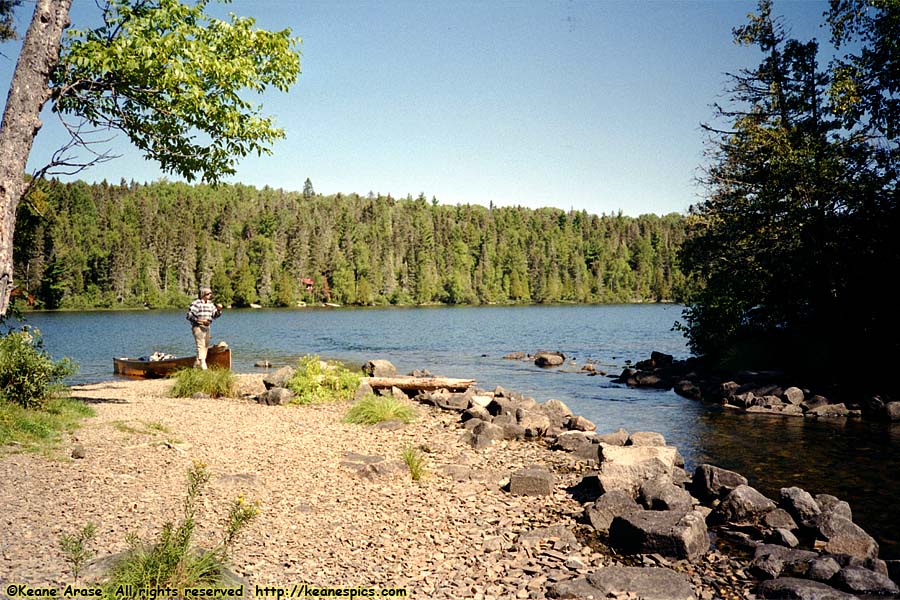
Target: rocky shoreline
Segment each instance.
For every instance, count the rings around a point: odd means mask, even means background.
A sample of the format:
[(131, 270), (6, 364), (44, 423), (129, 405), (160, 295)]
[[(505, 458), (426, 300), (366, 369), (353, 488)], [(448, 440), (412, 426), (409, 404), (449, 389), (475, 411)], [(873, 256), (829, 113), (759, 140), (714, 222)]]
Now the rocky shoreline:
[(650, 357), (626, 369), (613, 381), (633, 387), (671, 389), (685, 398), (722, 405), (726, 408), (751, 413), (812, 418), (861, 418), (893, 422), (900, 422), (900, 402), (888, 396), (858, 394), (843, 401), (836, 390), (815, 390), (790, 384), (782, 372), (745, 372), (724, 374), (710, 371), (698, 359), (676, 360), (670, 355), (654, 351)]
[[(689, 475), (676, 449), (654, 432), (597, 432), (596, 426), (553, 399), (541, 403), (503, 388), (405, 392), (400, 386), (375, 390), (416, 406), (420, 417), (409, 426), (398, 422), (366, 427), (342, 423), (347, 403), (299, 407), (286, 405), (282, 372), (265, 376), (241, 376), (242, 394), (237, 399), (169, 398), (167, 382), (112, 382), (74, 388), (74, 395), (92, 403), (98, 412), (70, 442), (82, 458), (61, 460), (23, 453), (0, 455), (2, 523), (0, 534), (0, 582), (58, 586), (71, 580), (53, 540), (90, 520), (99, 526), (99, 558), (123, 551), (126, 531), (151, 534), (176, 515), (186, 468), (194, 458), (206, 461), (214, 474), (200, 539), (213, 539), (227, 499), (239, 492), (259, 501), (263, 513), (234, 550), (235, 573), (253, 586), (303, 581), (316, 586), (404, 587), (411, 597), (496, 599), (503, 598), (843, 598), (898, 595), (895, 565), (879, 560), (877, 543), (852, 522), (851, 507), (838, 499), (785, 487), (777, 499), (766, 499), (738, 474), (703, 464)], [(398, 455), (411, 444), (425, 452), (432, 473), (423, 485), (413, 483)], [(389, 363), (372, 361), (370, 373), (390, 368)]]

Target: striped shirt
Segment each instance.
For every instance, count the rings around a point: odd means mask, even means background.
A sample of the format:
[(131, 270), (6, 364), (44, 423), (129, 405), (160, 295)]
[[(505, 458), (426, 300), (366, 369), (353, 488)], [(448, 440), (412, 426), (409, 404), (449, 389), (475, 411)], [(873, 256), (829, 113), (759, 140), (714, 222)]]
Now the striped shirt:
[(216, 307), (214, 303), (210, 301), (200, 298), (196, 298), (191, 304), (188, 310), (186, 317), (192, 324), (197, 325), (201, 321), (205, 321), (210, 322), (214, 319), (219, 317), (221, 313)]

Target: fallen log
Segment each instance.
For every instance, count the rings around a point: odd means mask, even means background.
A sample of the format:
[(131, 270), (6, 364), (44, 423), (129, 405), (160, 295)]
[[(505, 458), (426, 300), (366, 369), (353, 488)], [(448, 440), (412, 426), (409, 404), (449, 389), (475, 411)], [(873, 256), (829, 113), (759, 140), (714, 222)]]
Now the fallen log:
[(441, 377), (425, 377), (397, 376), (395, 377), (363, 377), (360, 383), (366, 383), (373, 388), (385, 388), (396, 387), (402, 390), (417, 390), (417, 391), (442, 389), (455, 390), (464, 390), (476, 383), (473, 379), (460, 379)]

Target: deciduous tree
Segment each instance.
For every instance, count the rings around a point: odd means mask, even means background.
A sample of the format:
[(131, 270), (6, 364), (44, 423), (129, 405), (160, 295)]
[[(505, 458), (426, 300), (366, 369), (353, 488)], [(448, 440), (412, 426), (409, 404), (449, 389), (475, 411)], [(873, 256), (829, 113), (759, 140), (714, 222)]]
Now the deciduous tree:
[[(110, 157), (86, 136), (90, 129), (114, 129), (125, 133), (133, 144), (167, 171), (191, 180), (197, 178), (212, 182), (233, 172), (237, 159), (250, 153), (270, 153), (272, 144), (284, 135), (271, 118), (263, 115), (259, 106), (245, 98), (248, 92), (261, 92), (270, 87), (285, 91), (299, 75), (298, 39), (292, 38), (289, 30), (270, 32), (256, 28), (253, 19), (233, 16), (226, 22), (204, 14), (209, 0), (182, 3), (177, 0), (108, 0), (102, 12), (103, 23), (97, 28), (71, 32), (63, 41), (63, 31), (69, 24), (70, 0), (36, 0), (34, 13), (14, 73), (0, 131), (0, 315), (5, 314), (13, 281), (13, 239), (17, 208), (26, 190), (25, 165), (40, 125), (39, 112), (49, 100), (72, 134), (72, 143), (59, 150), (45, 172), (58, 168), (77, 170)], [(0, 5), (0, 17), (8, 14), (13, 2)]]

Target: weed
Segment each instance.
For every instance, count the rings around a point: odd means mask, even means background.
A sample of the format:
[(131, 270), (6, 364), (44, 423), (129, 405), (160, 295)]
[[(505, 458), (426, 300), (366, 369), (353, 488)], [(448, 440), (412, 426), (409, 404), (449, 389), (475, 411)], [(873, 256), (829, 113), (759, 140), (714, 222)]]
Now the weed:
[(407, 465), (413, 480), (418, 482), (428, 474), (428, 471), (425, 457), (419, 448), (412, 446), (406, 446), (402, 452), (402, 459)]
[(333, 401), (348, 400), (359, 385), (360, 375), (337, 363), (321, 361), (318, 356), (307, 355), (299, 359), (298, 367), (294, 375), (287, 385), (295, 394), (294, 403), (303, 404), (319, 403)]
[(188, 474), (188, 489), (183, 505), (183, 517), (177, 526), (170, 521), (164, 525), (158, 542), (151, 545), (144, 544), (134, 535), (128, 536), (129, 550), (125, 557), (114, 566), (105, 587), (106, 597), (116, 597), (117, 591), (125, 586), (134, 586), (126, 589), (155, 589), (163, 587), (180, 589), (199, 586), (214, 587), (222, 584), (228, 551), (241, 532), (258, 515), (258, 507), (247, 504), (242, 497), (235, 500), (227, 517), (222, 543), (209, 551), (192, 546), (197, 501), (209, 479), (209, 474), (203, 463), (195, 462)]
[(176, 380), (172, 390), (172, 395), (176, 397), (190, 397), (197, 393), (205, 393), (214, 398), (225, 397), (234, 397), (237, 392), (237, 380), (230, 369), (210, 369), (206, 370), (189, 368), (177, 371), (173, 376)]
[(88, 547), (89, 543), (92, 542), (96, 533), (96, 526), (89, 521), (80, 531), (73, 535), (64, 534), (60, 536), (59, 542), (65, 557), (65, 561), (71, 566), (73, 578), (77, 580), (86, 561), (90, 560), (94, 554)]
[(368, 394), (353, 405), (344, 418), (345, 422), (360, 424), (373, 424), (390, 420), (399, 420), (407, 424), (413, 421), (415, 417), (415, 410), (409, 405), (391, 397), (385, 397)]

